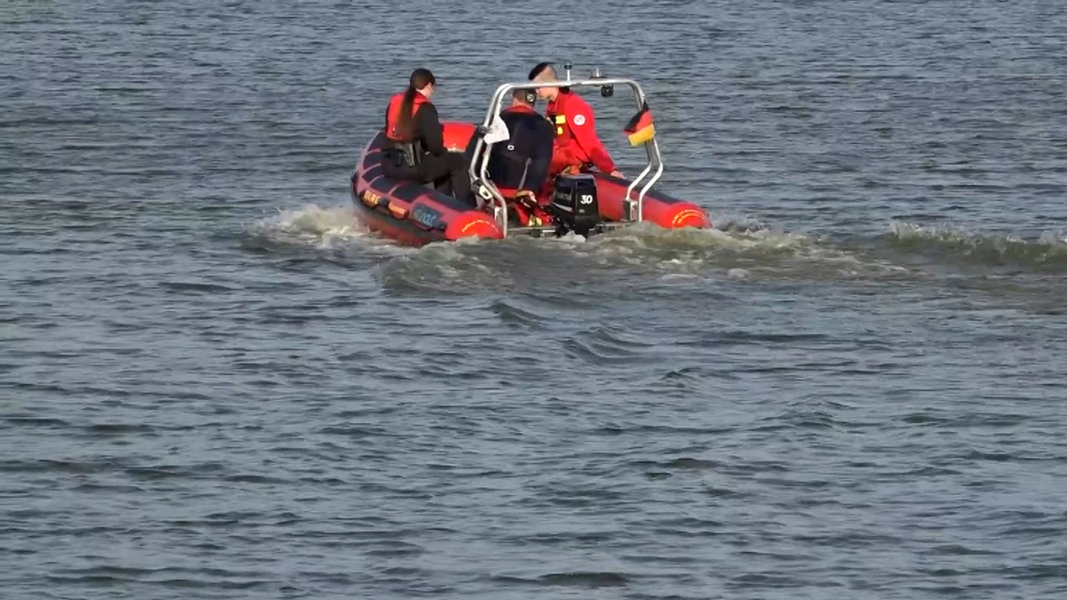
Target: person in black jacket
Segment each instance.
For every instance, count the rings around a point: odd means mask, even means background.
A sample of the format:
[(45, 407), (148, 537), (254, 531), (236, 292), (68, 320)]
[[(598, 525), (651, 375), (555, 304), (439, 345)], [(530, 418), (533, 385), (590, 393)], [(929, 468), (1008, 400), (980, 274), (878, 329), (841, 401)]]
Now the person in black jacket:
[(434, 75), (428, 69), (418, 68), (411, 73), (408, 89), (392, 97), (386, 111), (385, 131), (387, 139), (383, 172), (387, 177), (434, 183), (438, 190), (448, 184), (453, 195), (458, 199), (473, 203), (467, 164), (462, 154), (449, 152), (443, 144), (443, 129), (436, 109), (430, 100), (437, 84)]
[(513, 98), (511, 106), (501, 112), (500, 117), (508, 128), (511, 137), (507, 142), (495, 144), (491, 150), (488, 171), (491, 180), (504, 192), (521, 192), (527, 194), (539, 192), (547, 177), (552, 157), (555, 132), (551, 123), (534, 109), (536, 98), (535, 90), (513, 90)]

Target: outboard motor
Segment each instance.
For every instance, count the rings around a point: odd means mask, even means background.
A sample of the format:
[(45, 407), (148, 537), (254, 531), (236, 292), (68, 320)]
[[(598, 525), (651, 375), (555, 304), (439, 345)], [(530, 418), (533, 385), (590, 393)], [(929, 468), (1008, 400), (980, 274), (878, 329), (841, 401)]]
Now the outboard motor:
[(587, 236), (589, 231), (601, 223), (602, 218), (599, 212), (595, 178), (588, 174), (561, 174), (556, 178), (554, 190), (549, 207), (557, 225), (557, 235), (562, 235), (569, 231), (573, 231), (579, 235)]

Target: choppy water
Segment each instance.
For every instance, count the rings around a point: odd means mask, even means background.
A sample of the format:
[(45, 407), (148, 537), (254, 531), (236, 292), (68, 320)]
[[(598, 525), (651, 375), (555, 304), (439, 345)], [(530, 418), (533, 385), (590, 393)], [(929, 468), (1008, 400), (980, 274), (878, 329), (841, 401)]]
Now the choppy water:
[[(329, 3), (12, 1), (0, 6), (0, 584), (3, 598), (1057, 598), (1067, 593), (1067, 457), (1065, 396), (1067, 220), (1067, 8), (1044, 1), (606, 2), (589, 9), (561, 3), (480, 2), (431, 11), (428, 4)], [(447, 118), (478, 119), (495, 84), (522, 76), (544, 57), (640, 78), (651, 96), (668, 165), (663, 188), (709, 209), (716, 231), (667, 233), (644, 227), (606, 237), (401, 248), (370, 234), (352, 218), (346, 186), (359, 149), (380, 122), (383, 103), (417, 64), (429, 65), (446, 85), (435, 100)], [(630, 173), (638, 164), (618, 130), (632, 108), (595, 98), (603, 136)]]

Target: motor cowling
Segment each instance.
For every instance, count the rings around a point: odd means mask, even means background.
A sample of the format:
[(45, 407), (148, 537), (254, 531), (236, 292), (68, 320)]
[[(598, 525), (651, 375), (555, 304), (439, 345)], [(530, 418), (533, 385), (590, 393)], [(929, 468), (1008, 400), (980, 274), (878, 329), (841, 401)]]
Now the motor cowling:
[(561, 234), (571, 231), (583, 236), (603, 221), (599, 212), (596, 183), (594, 177), (588, 174), (560, 174), (555, 181), (553, 194), (549, 206), (555, 221), (559, 226)]

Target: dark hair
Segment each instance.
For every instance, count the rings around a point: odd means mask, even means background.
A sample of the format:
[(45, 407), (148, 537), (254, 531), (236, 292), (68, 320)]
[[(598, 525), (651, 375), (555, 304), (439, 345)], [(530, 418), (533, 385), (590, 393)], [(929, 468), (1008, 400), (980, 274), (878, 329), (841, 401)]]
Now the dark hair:
[(535, 90), (527, 89), (515, 89), (512, 93), (513, 97), (530, 105), (534, 105), (536, 103), (537, 97)]
[(548, 62), (541, 62), (534, 67), (529, 73), (528, 77), (529, 81), (534, 79), (548, 68), (552, 66), (552, 63)]
[(400, 112), (396, 126), (398, 136), (403, 139), (409, 139), (413, 136), (412, 127), (412, 109), (417, 91), (429, 84), (437, 84), (433, 74), (430, 70), (423, 68), (417, 68), (411, 74), (409, 80), (409, 85), (404, 94), (400, 108)]
[[(529, 72), (528, 79), (532, 81), (533, 80), (547, 69), (554, 66), (551, 62), (540, 62)], [(570, 92), (570, 87), (559, 87), (560, 91), (564, 93)]]

